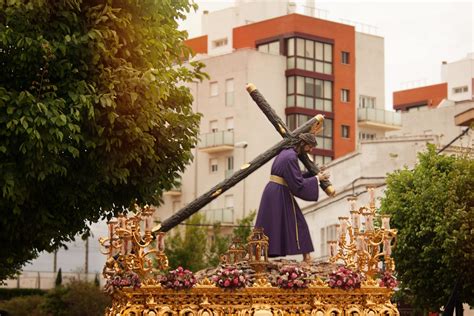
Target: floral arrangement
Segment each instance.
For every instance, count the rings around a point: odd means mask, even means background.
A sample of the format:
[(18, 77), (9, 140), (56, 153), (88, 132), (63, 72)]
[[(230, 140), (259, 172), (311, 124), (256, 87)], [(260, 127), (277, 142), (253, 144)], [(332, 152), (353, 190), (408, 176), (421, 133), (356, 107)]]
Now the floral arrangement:
[(249, 284), (249, 280), (242, 270), (237, 268), (233, 266), (229, 266), (224, 268), (219, 268), (216, 272), (216, 274), (212, 276), (212, 281), (219, 287), (226, 289), (232, 289), (243, 288)]
[(338, 268), (338, 270), (333, 272), (329, 274), (328, 285), (332, 288), (338, 288), (344, 290), (351, 290), (356, 288), (360, 288), (361, 282), (361, 276), (360, 274), (342, 266)]
[(124, 287), (132, 287), (135, 289), (140, 287), (141, 286), (141, 282), (139, 277), (137, 273), (130, 271), (128, 271), (122, 274), (117, 274), (112, 277), (109, 279), (107, 281), (104, 288), (106, 292), (113, 293), (116, 289), (120, 289)]
[(381, 278), (379, 284), (380, 287), (384, 287), (393, 289), (394, 288), (398, 285), (398, 282), (394, 276), (388, 271), (386, 271), (382, 273)]
[(188, 289), (193, 287), (196, 283), (196, 279), (192, 271), (185, 269), (183, 269), (180, 265), (177, 269), (169, 271), (168, 273), (160, 278), (161, 285), (165, 288), (178, 290), (181, 289)]
[(298, 289), (307, 288), (307, 287), (311, 281), (308, 274), (302, 269), (298, 267), (294, 266), (284, 266), (279, 270), (279, 274), (273, 284), (281, 288), (288, 289)]

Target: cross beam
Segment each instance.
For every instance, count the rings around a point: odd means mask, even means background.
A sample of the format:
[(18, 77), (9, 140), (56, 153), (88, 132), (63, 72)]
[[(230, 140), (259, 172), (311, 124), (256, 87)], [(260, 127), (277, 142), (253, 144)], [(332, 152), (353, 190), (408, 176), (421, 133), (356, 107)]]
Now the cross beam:
[[(284, 122), (280, 118), (271, 107), (263, 96), (254, 85), (250, 83), (246, 88), (249, 94), (265, 115), (282, 137), (287, 138), (294, 138), (298, 135), (294, 133), (296, 132), (291, 133)], [(307, 154), (303, 153), (297, 156), (307, 169), (316, 175), (321, 171), (318, 165), (311, 162)], [(320, 181), (321, 188), (325, 191), (328, 196), (334, 196), (336, 192), (329, 180)]]
[(166, 219), (159, 225), (153, 228), (153, 234), (160, 232), (166, 232), (181, 223), (216, 198), (242, 180), (252, 173), (278, 154), (284, 147), (295, 145), (299, 141), (297, 137), (299, 134), (308, 132), (313, 128), (318, 128), (322, 127), (322, 117), (314, 117), (298, 128), (291, 133), (291, 136), (285, 138), (247, 164), (243, 165), (240, 170), (236, 171), (231, 177), (221, 182), (199, 197), (178, 211), (170, 217)]

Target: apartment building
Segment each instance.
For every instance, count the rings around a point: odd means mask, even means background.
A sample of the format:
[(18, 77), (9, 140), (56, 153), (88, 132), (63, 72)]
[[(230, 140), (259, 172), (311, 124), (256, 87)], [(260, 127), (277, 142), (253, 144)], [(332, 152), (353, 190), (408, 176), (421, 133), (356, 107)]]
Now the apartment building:
[[(464, 58), (449, 63), (445, 61), (442, 62), (441, 69), (441, 83), (393, 92), (393, 98), (394, 102), (393, 107), (401, 116), (402, 128), (398, 131), (387, 133), (388, 136), (423, 134), (430, 134), (435, 132), (441, 135), (441, 143), (446, 144), (462, 132), (468, 126), (473, 122), (474, 118), (474, 53), (469, 53)], [(469, 140), (459, 140), (453, 144), (464, 147)], [(473, 144), (471, 140), (469, 146)]]
[[(194, 96), (194, 110), (202, 114), (200, 142), (193, 153), (195, 158), (182, 175), (180, 188), (166, 193), (164, 197), (164, 204), (158, 209), (158, 217), (164, 219), (229, 176), (242, 165), (251, 160), (282, 139), (252, 100), (245, 90), (246, 83), (254, 83), (278, 114), (292, 130), (317, 114), (325, 115), (324, 131), (318, 136), (318, 147), (311, 153), (316, 163), (325, 164), (355, 151), (359, 139), (375, 139), (384, 136), (385, 132), (400, 129), (400, 114), (385, 110), (384, 79), (384, 38), (375, 35), (357, 32), (353, 26), (295, 13), (292, 3), (283, 1), (277, 3), (237, 1), (235, 7), (204, 14), (202, 21), (204, 35), (188, 40), (187, 44), (197, 53), (195, 59), (204, 62), (210, 79), (188, 85)], [(219, 221), (224, 225), (232, 225), (239, 218), (258, 208), (262, 191), (268, 180), (271, 166), (271, 161), (201, 210), (210, 222)]]

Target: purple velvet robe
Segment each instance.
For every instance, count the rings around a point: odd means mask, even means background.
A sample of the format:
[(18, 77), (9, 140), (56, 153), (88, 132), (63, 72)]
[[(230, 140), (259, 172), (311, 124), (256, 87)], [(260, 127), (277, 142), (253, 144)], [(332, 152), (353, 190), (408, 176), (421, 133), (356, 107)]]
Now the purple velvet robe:
[(298, 159), (296, 150), (292, 148), (288, 148), (281, 151), (274, 161), (271, 170), (271, 174), (282, 178), (286, 181), (287, 186), (270, 181), (266, 186), (263, 193), (256, 221), (255, 227), (263, 227), (265, 235), (269, 236), (269, 249), (268, 254), (272, 257), (308, 253), (314, 251), (307, 223), (298, 205), (294, 199), (293, 195), (307, 201), (318, 201), (319, 192), (318, 179), (314, 176), (305, 178), (300, 169), (298, 163)]

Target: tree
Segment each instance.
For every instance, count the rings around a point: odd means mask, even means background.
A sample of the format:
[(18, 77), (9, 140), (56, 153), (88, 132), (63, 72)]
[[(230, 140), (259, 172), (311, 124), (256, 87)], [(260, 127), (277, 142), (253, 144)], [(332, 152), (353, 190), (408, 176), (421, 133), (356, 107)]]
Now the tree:
[(247, 243), (247, 239), (250, 235), (253, 228), (253, 222), (255, 218), (256, 214), (256, 210), (250, 212), (247, 216), (237, 220), (237, 222), (238, 226), (235, 227), (233, 231), (233, 235), (234, 237), (238, 237), (241, 241), (241, 242), (245, 244)]
[(221, 230), (221, 224), (217, 222), (213, 224), (212, 235), (211, 244), (210, 242), (209, 248), (207, 253), (206, 264), (209, 267), (215, 267), (219, 265), (221, 261), (221, 256), (229, 249), (230, 241), (229, 236), (222, 235)]
[(61, 268), (59, 268), (55, 281), (55, 286), (57, 287), (62, 285), (62, 272)]
[(174, 234), (166, 242), (166, 253), (168, 257), (170, 268), (174, 269), (180, 266), (195, 272), (206, 267), (206, 262), (205, 257), (207, 245), (207, 227), (205, 225), (203, 214), (196, 213), (189, 218), (185, 223), (186, 225), (183, 230), (177, 229)]
[(187, 0), (165, 1), (144, 0), (140, 1), (125, 0), (109, 1), (85, 0), (31, 1), (1, 1), (0, 6), (0, 180), (1, 197), (0, 238), (3, 242), (0, 252), (0, 280), (12, 275), (42, 250), (51, 251), (87, 230), (87, 224), (125, 209), (133, 202), (158, 204), (163, 191), (170, 189), (174, 180), (192, 158), (190, 149), (196, 145), (200, 116), (192, 112), (190, 91), (182, 83), (204, 78), (202, 64), (193, 62), (186, 66), (181, 63), (192, 54), (183, 43), (188, 34), (178, 30), (177, 19), (185, 19), (185, 13), (197, 6)]
[(78, 315), (104, 315), (104, 310), (111, 303), (111, 299), (98, 287), (93, 282), (89, 282), (76, 280), (73, 280), (64, 287), (55, 288), (49, 291), (49, 293), (44, 296), (44, 302), (40, 305), (40, 309), (47, 315)]
[(427, 151), (418, 155), (419, 162), (413, 170), (406, 169), (394, 172), (388, 176), (386, 194), (382, 200), (381, 211), (392, 215), (393, 226), (398, 229), (397, 245), (393, 252), (397, 271), (403, 291), (413, 298), (413, 305), (432, 310), (437, 310), (447, 302), (458, 278), (463, 279), (460, 294), (460, 301), (474, 305), (474, 236), (474, 164), (472, 158), (437, 155), (434, 146), (430, 145)]

